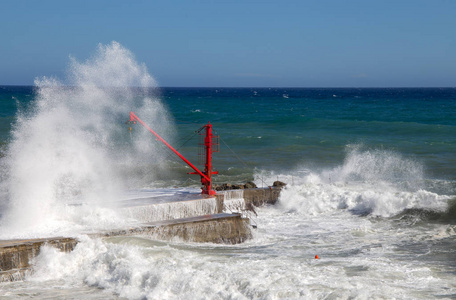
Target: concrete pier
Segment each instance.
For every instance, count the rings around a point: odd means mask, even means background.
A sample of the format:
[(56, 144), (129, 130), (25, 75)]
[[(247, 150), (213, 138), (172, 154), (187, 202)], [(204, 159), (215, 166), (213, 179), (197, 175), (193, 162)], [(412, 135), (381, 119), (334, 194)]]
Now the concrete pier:
[[(242, 218), (240, 214), (228, 214), (223, 213), (219, 214), (207, 215), (180, 219), (167, 220), (143, 224), (139, 226), (126, 229), (112, 231), (108, 231), (89, 235), (90, 237), (99, 238), (117, 236), (145, 236), (154, 239), (164, 240), (179, 239), (190, 242), (205, 242), (235, 244), (240, 243), (252, 237), (248, 219)], [(76, 238), (60, 237), (55, 238), (14, 240), (8, 240), (0, 241), (0, 282), (9, 281), (22, 280), (25, 276), (31, 272), (32, 262), (35, 257), (40, 253), (41, 246), (48, 245), (55, 247), (65, 252), (71, 252), (79, 242)]]
[(123, 215), (130, 218), (133, 218), (141, 222), (147, 223), (165, 220), (169, 220), (180, 219), (203, 215), (207, 215), (221, 213), (223, 209), (223, 198), (215, 197), (204, 197), (200, 194), (187, 193), (174, 194), (172, 197), (167, 196), (157, 197), (147, 197), (139, 199), (134, 199), (125, 201), (120, 210)]
[[(137, 199), (130, 199), (121, 207), (121, 211), (129, 217), (133, 217), (144, 223), (140, 225), (129, 228), (89, 234), (90, 237), (99, 238), (117, 236), (144, 236), (154, 239), (167, 240), (178, 239), (190, 242), (205, 242), (235, 244), (243, 242), (248, 239), (252, 238), (250, 220), (242, 216), (242, 211), (250, 205), (259, 206), (276, 203), (279, 198), (281, 187), (271, 187), (269, 188), (247, 189), (234, 193), (243, 204), (238, 213), (223, 213), (225, 198), (230, 192), (220, 193), (211, 198), (205, 198), (198, 194), (182, 193), (168, 198), (158, 197), (145, 197)], [(53, 238), (10, 240), (0, 241), (0, 281), (10, 281), (21, 280), (28, 274), (32, 272), (32, 260), (39, 254), (42, 245), (50, 245), (66, 252), (72, 251), (79, 242), (76, 238), (68, 237), (57, 237)]]
[(102, 233), (101, 236), (146, 236), (153, 239), (168, 240), (176, 238), (190, 242), (205, 242), (235, 244), (240, 243), (252, 237), (248, 219), (242, 218), (240, 214), (233, 214), (221, 213), (180, 219), (159, 221), (145, 224), (141, 226), (117, 231)]

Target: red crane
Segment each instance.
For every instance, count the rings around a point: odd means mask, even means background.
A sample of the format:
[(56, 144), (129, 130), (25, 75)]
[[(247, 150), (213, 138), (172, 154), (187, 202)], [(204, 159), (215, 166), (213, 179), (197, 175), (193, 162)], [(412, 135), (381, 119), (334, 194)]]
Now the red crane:
[(212, 134), (212, 126), (209, 122), (198, 131), (200, 132), (205, 128), (205, 134), (204, 141), (202, 144), (204, 150), (202, 154), (205, 156), (204, 162), (205, 166), (204, 172), (201, 171), (170, 145), (160, 136), (131, 111), (130, 116), (129, 122), (138, 122), (154, 135), (158, 138), (157, 139), (167, 146), (171, 150), (196, 172), (187, 173), (190, 174), (195, 174), (201, 176), (202, 190), (202, 194), (211, 196), (216, 194), (216, 191), (212, 189), (211, 176), (219, 173), (216, 171), (212, 171), (212, 165), (211, 160), (213, 149), (213, 139), (217, 137)]

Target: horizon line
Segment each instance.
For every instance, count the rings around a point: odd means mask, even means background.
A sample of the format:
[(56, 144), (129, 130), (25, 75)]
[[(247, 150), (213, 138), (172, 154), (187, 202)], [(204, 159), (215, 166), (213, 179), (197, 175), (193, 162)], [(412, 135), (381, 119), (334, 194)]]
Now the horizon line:
[[(199, 88), (228, 89), (269, 89), (273, 88), (280, 89), (419, 89), (442, 88), (446, 88), (450, 89), (452, 88), (456, 88), (456, 86), (425, 86), (427, 87), (419, 86), (421, 87), (415, 86), (389, 87), (377, 87), (373, 86), (369, 87), (348, 87), (333, 87), (329, 86), (321, 87), (311, 86), (305, 87), (287, 86), (283, 86), (257, 87), (253, 86), (249, 87), (243, 86), (165, 86), (153, 87), (149, 87), (150, 88), (156, 89), (185, 88), (190, 89), (195, 88), (195, 89)], [(4, 85), (0, 84), (0, 87), (36, 87), (36, 85), (14, 84), (8, 84)], [(75, 87), (75, 85), (61, 85), (64, 86), (71, 87)], [(132, 88), (144, 88), (137, 86), (129, 86)]]

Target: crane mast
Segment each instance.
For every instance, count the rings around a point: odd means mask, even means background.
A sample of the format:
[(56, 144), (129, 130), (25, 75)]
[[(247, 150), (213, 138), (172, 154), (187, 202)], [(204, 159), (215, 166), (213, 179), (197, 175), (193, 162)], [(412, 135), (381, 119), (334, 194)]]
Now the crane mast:
[[(133, 112), (130, 112), (130, 116), (129, 123), (134, 123), (138, 122), (150, 132), (161, 142), (166, 146), (189, 166), (195, 171), (187, 174), (193, 174), (201, 176), (202, 194), (212, 196), (216, 194), (216, 191), (212, 189), (212, 176), (219, 173), (216, 171), (212, 171), (212, 152), (215, 152), (213, 148), (213, 141), (219, 137), (213, 135), (212, 130), (212, 124), (209, 123), (203, 126), (199, 131), (204, 137), (204, 142), (200, 144), (203, 148), (201, 152), (204, 158), (204, 171), (200, 171), (196, 166), (189, 161), (180, 153), (175, 149), (145, 123)], [(214, 143), (217, 145), (219, 143)], [(205, 131), (202, 133), (200, 132)]]

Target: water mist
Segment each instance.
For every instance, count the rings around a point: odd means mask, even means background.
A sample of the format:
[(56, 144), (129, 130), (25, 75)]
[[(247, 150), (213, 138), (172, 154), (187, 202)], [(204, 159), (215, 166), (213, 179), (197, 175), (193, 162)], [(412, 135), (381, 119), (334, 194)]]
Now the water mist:
[[(144, 131), (137, 129), (131, 137), (125, 124), (130, 110), (136, 111), (148, 124), (167, 139), (172, 129), (172, 123), (165, 107), (153, 94), (157, 83), (148, 73), (145, 66), (137, 63), (130, 52), (115, 41), (108, 45), (99, 45), (94, 56), (83, 63), (71, 58), (68, 80), (64, 83), (56, 79), (42, 78), (36, 80), (36, 99), (32, 108), (25, 112), (18, 113), (11, 140), (2, 163), (2, 205), (8, 209), (2, 215), (0, 233), (2, 237), (54, 234), (73, 230), (112, 226), (120, 222), (114, 212), (106, 208), (107, 204), (115, 201), (126, 184), (135, 182), (135, 170), (143, 168), (146, 162), (152, 162), (158, 170), (162, 162), (162, 153), (155, 148), (152, 137)], [(153, 174), (149, 174), (149, 179), (153, 179)]]

